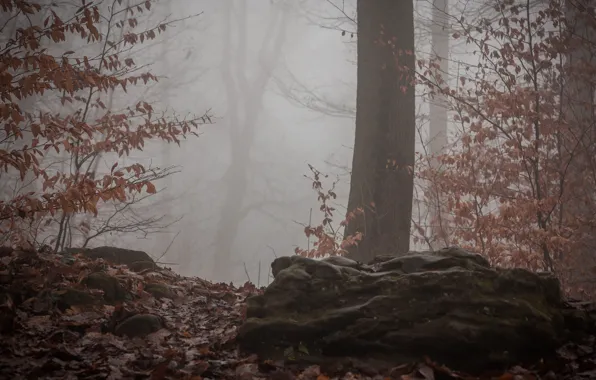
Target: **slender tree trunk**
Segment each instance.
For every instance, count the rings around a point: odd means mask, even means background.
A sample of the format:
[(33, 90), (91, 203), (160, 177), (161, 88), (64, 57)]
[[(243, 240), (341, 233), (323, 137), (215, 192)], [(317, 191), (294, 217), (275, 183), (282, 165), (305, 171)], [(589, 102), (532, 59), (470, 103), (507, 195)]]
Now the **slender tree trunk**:
[(349, 252), (349, 256), (360, 261), (368, 261), (378, 254), (397, 254), (409, 251), (413, 188), (413, 170), (415, 155), (415, 91), (412, 83), (415, 63), (414, 46), (413, 1), (409, 0), (359, 0), (357, 4), (358, 33), (356, 129), (348, 211), (360, 207), (364, 208), (364, 215), (351, 222), (346, 230), (347, 235), (359, 231), (365, 234), (359, 246)]
[[(180, 202), (173, 202), (167, 197), (175, 191), (179, 191), (174, 185), (174, 179), (175, 175), (170, 175), (163, 180), (167, 191), (163, 191), (157, 199), (158, 207), (162, 211), (165, 218), (170, 219), (174, 215), (180, 215), (185, 213), (180, 210)], [(172, 38), (172, 29), (168, 28), (164, 33), (164, 40), (162, 41), (161, 52), (162, 66), (165, 70), (163, 72), (171, 73), (173, 68), (168, 47), (168, 43)], [(160, 244), (159, 248), (164, 250), (166, 256), (161, 260), (168, 262), (175, 263), (179, 265), (183, 264), (181, 259), (180, 250), (165, 251), (173, 241), (165, 241)], [(173, 162), (172, 155), (172, 145), (164, 140), (161, 144), (161, 168), (167, 168), (171, 166)], [(169, 91), (164, 91), (161, 95), (160, 100), (163, 105), (169, 104)], [(167, 15), (172, 15), (172, 0), (165, 3), (165, 10)], [(172, 80), (168, 75), (166, 89), (170, 89)], [(187, 253), (184, 257), (185, 265), (191, 257)], [(175, 239), (177, 235), (168, 235), (165, 236), (171, 236)]]
[[(436, 58), (440, 58), (439, 69), (444, 81), (449, 81), (449, 45), (448, 22), (448, 0), (433, 0), (431, 33), (432, 55)], [(447, 143), (448, 110), (445, 96), (441, 94), (437, 94), (430, 104), (429, 145), (430, 154), (434, 157), (441, 155)], [(445, 242), (446, 234), (446, 225), (448, 221), (441, 211), (442, 199), (440, 189), (433, 189), (429, 195), (431, 241), (432, 249), (437, 249)], [(434, 170), (439, 170), (439, 160), (433, 159), (430, 164)]]

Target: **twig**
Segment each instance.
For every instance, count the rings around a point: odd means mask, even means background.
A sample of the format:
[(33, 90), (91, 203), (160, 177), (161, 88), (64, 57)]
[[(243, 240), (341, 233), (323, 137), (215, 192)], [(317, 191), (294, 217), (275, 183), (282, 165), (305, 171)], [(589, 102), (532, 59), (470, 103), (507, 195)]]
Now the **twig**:
[[(311, 227), (312, 225), (312, 208), (311, 206), (309, 213), (309, 222), (308, 226)], [(307, 250), (310, 251), (310, 233), (307, 237)]]
[(275, 258), (279, 258), (278, 257), (276, 254), (275, 250), (269, 245), (266, 246), (272, 251), (272, 252)]
[[(174, 241), (180, 233), (182, 231), (178, 231), (169, 244), (166, 249), (162, 254), (155, 262), (158, 263), (160, 259), (166, 255), (172, 245)], [(163, 264), (162, 262), (161, 264)]]
[(250, 277), (247, 270), (246, 264), (245, 262), (243, 263), (244, 267), (245, 273), (248, 279), (248, 282), (251, 283), (252, 283), (250, 279)]

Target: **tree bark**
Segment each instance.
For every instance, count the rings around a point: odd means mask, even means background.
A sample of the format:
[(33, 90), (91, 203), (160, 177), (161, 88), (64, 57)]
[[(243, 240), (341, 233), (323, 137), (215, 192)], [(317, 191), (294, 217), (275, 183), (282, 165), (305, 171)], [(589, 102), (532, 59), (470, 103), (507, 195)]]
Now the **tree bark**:
[[(434, 0), (432, 11), (431, 39), (432, 47), (432, 57), (440, 59), (439, 70), (444, 81), (449, 81), (449, 65), (448, 0)], [(436, 157), (442, 153), (447, 144), (448, 108), (446, 97), (439, 92), (430, 103), (429, 143), (430, 153), (433, 157), (431, 163), (433, 170), (439, 170), (440, 164)], [(428, 196), (429, 197), (430, 217), (431, 249), (437, 249), (446, 244), (446, 229), (448, 221), (442, 211), (442, 195), (439, 189), (433, 188)]]
[[(594, 157), (596, 153), (595, 88), (592, 73), (596, 64), (594, 49), (596, 45), (596, 31), (592, 23), (592, 18), (586, 10), (595, 5), (596, 0), (565, 0), (566, 30), (569, 34), (571, 48), (565, 58), (565, 84), (562, 95), (562, 113), (572, 133), (562, 134), (562, 142), (559, 151), (562, 162), (571, 162), (566, 178), (580, 178), (582, 182), (580, 186), (566, 186), (569, 201), (560, 206), (560, 222), (563, 226), (566, 218), (593, 220), (594, 207), (586, 207), (586, 204), (594, 204), (595, 197), (593, 187), (596, 182), (594, 175)], [(593, 248), (596, 247), (595, 231), (592, 223), (584, 223), (578, 232), (583, 235), (580, 246), (574, 247), (569, 276), (580, 285), (582, 281), (590, 281), (594, 275), (584, 269), (588, 266), (593, 266), (596, 261)], [(552, 258), (556, 264), (565, 264), (567, 257), (560, 251)], [(566, 135), (573, 137), (564, 139)]]
[(365, 213), (350, 223), (346, 229), (346, 236), (361, 231), (364, 236), (358, 247), (350, 249), (349, 256), (360, 261), (368, 261), (378, 254), (397, 254), (409, 251), (413, 188), (413, 170), (415, 154), (415, 96), (413, 78), (415, 60), (414, 46), (413, 2), (409, 0), (359, 0), (357, 4), (358, 27), (357, 68), (357, 95), (356, 128), (349, 201), (348, 206), (349, 211), (362, 207)]

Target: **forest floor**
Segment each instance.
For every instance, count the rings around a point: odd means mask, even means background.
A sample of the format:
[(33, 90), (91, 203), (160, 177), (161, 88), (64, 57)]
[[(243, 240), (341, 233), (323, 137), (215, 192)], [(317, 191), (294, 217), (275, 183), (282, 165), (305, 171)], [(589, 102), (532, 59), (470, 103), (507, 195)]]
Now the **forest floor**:
[[(374, 368), (336, 368), (333, 372), (317, 366), (302, 366), (289, 360), (274, 362), (248, 354), (240, 354), (235, 341), (236, 333), (244, 318), (246, 298), (261, 291), (249, 283), (240, 287), (179, 276), (168, 269), (145, 269), (135, 273), (124, 266), (111, 265), (101, 260), (91, 260), (78, 255), (74, 257), (13, 251), (0, 253), (0, 379), (193, 379), (275, 379), (280, 380), (303, 379), (323, 380), (334, 379), (401, 379), (405, 380), (476, 379), (512, 380), (517, 379), (596, 379), (596, 344), (593, 337), (588, 337), (584, 345), (568, 344), (561, 348), (551, 360), (538, 362), (533, 366), (515, 366), (506, 371), (488, 372), (473, 376), (437, 364), (428, 359), (419, 363), (403, 363), (382, 374)], [(89, 286), (88, 276), (99, 271), (117, 280), (117, 287), (125, 291), (122, 301), (112, 300), (120, 293), (96, 289), (106, 285)]]

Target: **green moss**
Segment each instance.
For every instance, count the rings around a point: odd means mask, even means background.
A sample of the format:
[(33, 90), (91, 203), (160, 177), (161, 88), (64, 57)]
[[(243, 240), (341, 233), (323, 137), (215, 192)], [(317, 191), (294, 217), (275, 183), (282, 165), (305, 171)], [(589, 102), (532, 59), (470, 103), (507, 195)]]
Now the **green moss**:
[[(312, 356), (314, 346), (325, 354), (342, 352), (348, 349), (355, 355), (381, 358), (391, 353), (392, 361), (427, 355), (449, 364), (460, 365), (472, 362), (497, 362), (510, 359), (502, 354), (507, 350), (512, 359), (520, 358), (520, 352), (530, 352), (536, 355), (558, 342), (565, 328), (558, 301), (556, 284), (527, 271), (491, 269), (481, 257), (456, 250), (452, 252), (448, 249), (437, 254), (427, 253), (400, 258), (389, 257), (378, 265), (384, 271), (373, 273), (371, 267), (359, 269), (302, 258), (281, 259), (273, 264), (278, 270), (274, 281), (262, 296), (249, 299), (247, 315), (251, 318), (239, 329), (238, 340), (242, 348), (257, 353), (273, 354), (272, 347), (281, 352), (291, 346), (295, 351), (301, 341)], [(512, 347), (519, 351), (511, 352)]]

